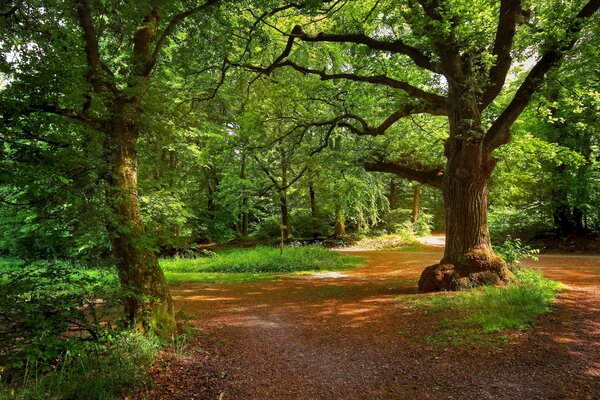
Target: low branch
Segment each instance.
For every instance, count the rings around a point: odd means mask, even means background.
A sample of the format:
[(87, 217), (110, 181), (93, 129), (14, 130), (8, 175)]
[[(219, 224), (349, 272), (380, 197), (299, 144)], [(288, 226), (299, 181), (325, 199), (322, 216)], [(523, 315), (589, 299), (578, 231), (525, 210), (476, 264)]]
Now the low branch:
[(511, 137), (509, 130), (511, 126), (529, 103), (534, 93), (537, 92), (544, 82), (547, 73), (553, 68), (559, 65), (563, 58), (565, 53), (575, 45), (579, 33), (583, 27), (584, 20), (592, 16), (600, 7), (600, 0), (590, 0), (575, 17), (567, 32), (567, 40), (554, 46), (545, 52), (528, 74), (516, 93), (513, 99), (496, 120), (489, 129), (485, 136), (484, 144), (490, 152), (509, 141)]
[(406, 179), (429, 185), (436, 188), (441, 189), (443, 180), (443, 169), (439, 168), (435, 169), (418, 169), (410, 167), (398, 162), (381, 161), (365, 162), (363, 165), (366, 171), (391, 173)]

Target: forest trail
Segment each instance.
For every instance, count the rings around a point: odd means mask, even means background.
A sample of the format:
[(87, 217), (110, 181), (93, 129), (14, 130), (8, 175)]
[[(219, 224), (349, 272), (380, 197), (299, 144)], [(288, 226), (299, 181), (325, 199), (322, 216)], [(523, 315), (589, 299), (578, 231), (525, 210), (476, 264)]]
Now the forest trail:
[(195, 351), (156, 368), (154, 375), (159, 384), (153, 391), (143, 394), (142, 398), (187, 399), (455, 399), (600, 399), (600, 256), (540, 256), (540, 261), (530, 265), (567, 284), (552, 313), (542, 316), (531, 333), (520, 333), (510, 343), (492, 349), (428, 346), (422, 338), (434, 332), (438, 324), (432, 316), (417, 312), (396, 300), (399, 295), (416, 295), (416, 282), (422, 269), (440, 260), (440, 248), (433, 247), (421, 252), (385, 251), (351, 252), (368, 260), (364, 266), (343, 273), (288, 277), (279, 281), (237, 285), (180, 284), (172, 288), (177, 307), (191, 317), (191, 323), (201, 331)]

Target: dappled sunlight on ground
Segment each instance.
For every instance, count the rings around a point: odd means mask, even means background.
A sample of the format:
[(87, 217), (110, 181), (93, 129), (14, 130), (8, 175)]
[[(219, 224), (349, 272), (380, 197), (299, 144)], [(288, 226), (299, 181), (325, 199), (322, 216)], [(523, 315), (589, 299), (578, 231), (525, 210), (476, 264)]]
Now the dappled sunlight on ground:
[(542, 316), (531, 333), (515, 333), (507, 345), (488, 349), (433, 347), (424, 343), (423, 338), (437, 330), (440, 322), (395, 300), (399, 296), (430, 296), (417, 294), (416, 283), (424, 267), (438, 262), (442, 256), (441, 249), (428, 248), (426, 252), (388, 251), (355, 251), (351, 253), (369, 260), (364, 266), (343, 272), (287, 276), (278, 281), (226, 285), (183, 283), (175, 285), (172, 291), (178, 308), (192, 318), (191, 323), (218, 343), (218, 369), (223, 371), (225, 399), (343, 399), (345, 393), (359, 394), (361, 399), (463, 398), (492, 399), (537, 398), (571, 398), (594, 399), (592, 393), (600, 393), (600, 257), (540, 256), (540, 262), (525, 265), (540, 269), (546, 276), (563, 281), (568, 285), (556, 305), (553, 313)]

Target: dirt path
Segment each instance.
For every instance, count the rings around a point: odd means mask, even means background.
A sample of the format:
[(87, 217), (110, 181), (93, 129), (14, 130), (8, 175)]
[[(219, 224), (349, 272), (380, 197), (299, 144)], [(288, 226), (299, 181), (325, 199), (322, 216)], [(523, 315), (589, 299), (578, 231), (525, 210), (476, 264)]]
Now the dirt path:
[(155, 375), (160, 385), (142, 398), (187, 399), (267, 399), (600, 399), (600, 257), (542, 256), (536, 266), (548, 276), (564, 282), (570, 286), (561, 296), (553, 313), (541, 317), (532, 333), (519, 335), (514, 341), (497, 349), (453, 348), (426, 345), (422, 338), (436, 329), (438, 322), (429, 316), (413, 311), (394, 300), (399, 295), (416, 293), (416, 281), (423, 267), (437, 262), (440, 257), (439, 248), (434, 251), (415, 253), (396, 251), (352, 252), (368, 259), (366, 265), (349, 272), (327, 276), (286, 278), (282, 281), (240, 285), (212, 285), (182, 284), (172, 288), (178, 308), (193, 316), (192, 323), (203, 332), (196, 346), (203, 349), (181, 359), (172, 359), (168, 365), (156, 368)]

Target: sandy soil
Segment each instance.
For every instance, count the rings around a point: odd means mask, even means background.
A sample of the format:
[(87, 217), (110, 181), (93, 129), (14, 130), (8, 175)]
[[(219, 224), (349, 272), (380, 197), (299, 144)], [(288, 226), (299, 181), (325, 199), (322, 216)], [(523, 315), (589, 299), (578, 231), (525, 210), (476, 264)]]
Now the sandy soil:
[(600, 257), (584, 256), (540, 256), (540, 261), (533, 265), (549, 277), (563, 281), (569, 286), (560, 297), (553, 312), (541, 317), (530, 333), (522, 333), (509, 343), (494, 349), (427, 346), (421, 338), (435, 331), (439, 324), (434, 318), (411, 309), (394, 300), (397, 296), (416, 293), (416, 282), (422, 269), (440, 260), (440, 247), (432, 246), (423, 252), (381, 251), (352, 252), (368, 260), (366, 265), (348, 272), (308, 277), (289, 277), (279, 281), (240, 285), (215, 285), (183, 284), (173, 287), (177, 307), (192, 318), (191, 323), (201, 331), (191, 353), (179, 358), (169, 353), (152, 371), (158, 384), (154, 389), (137, 394), (137, 398), (152, 399), (504, 399), (600, 399)]

